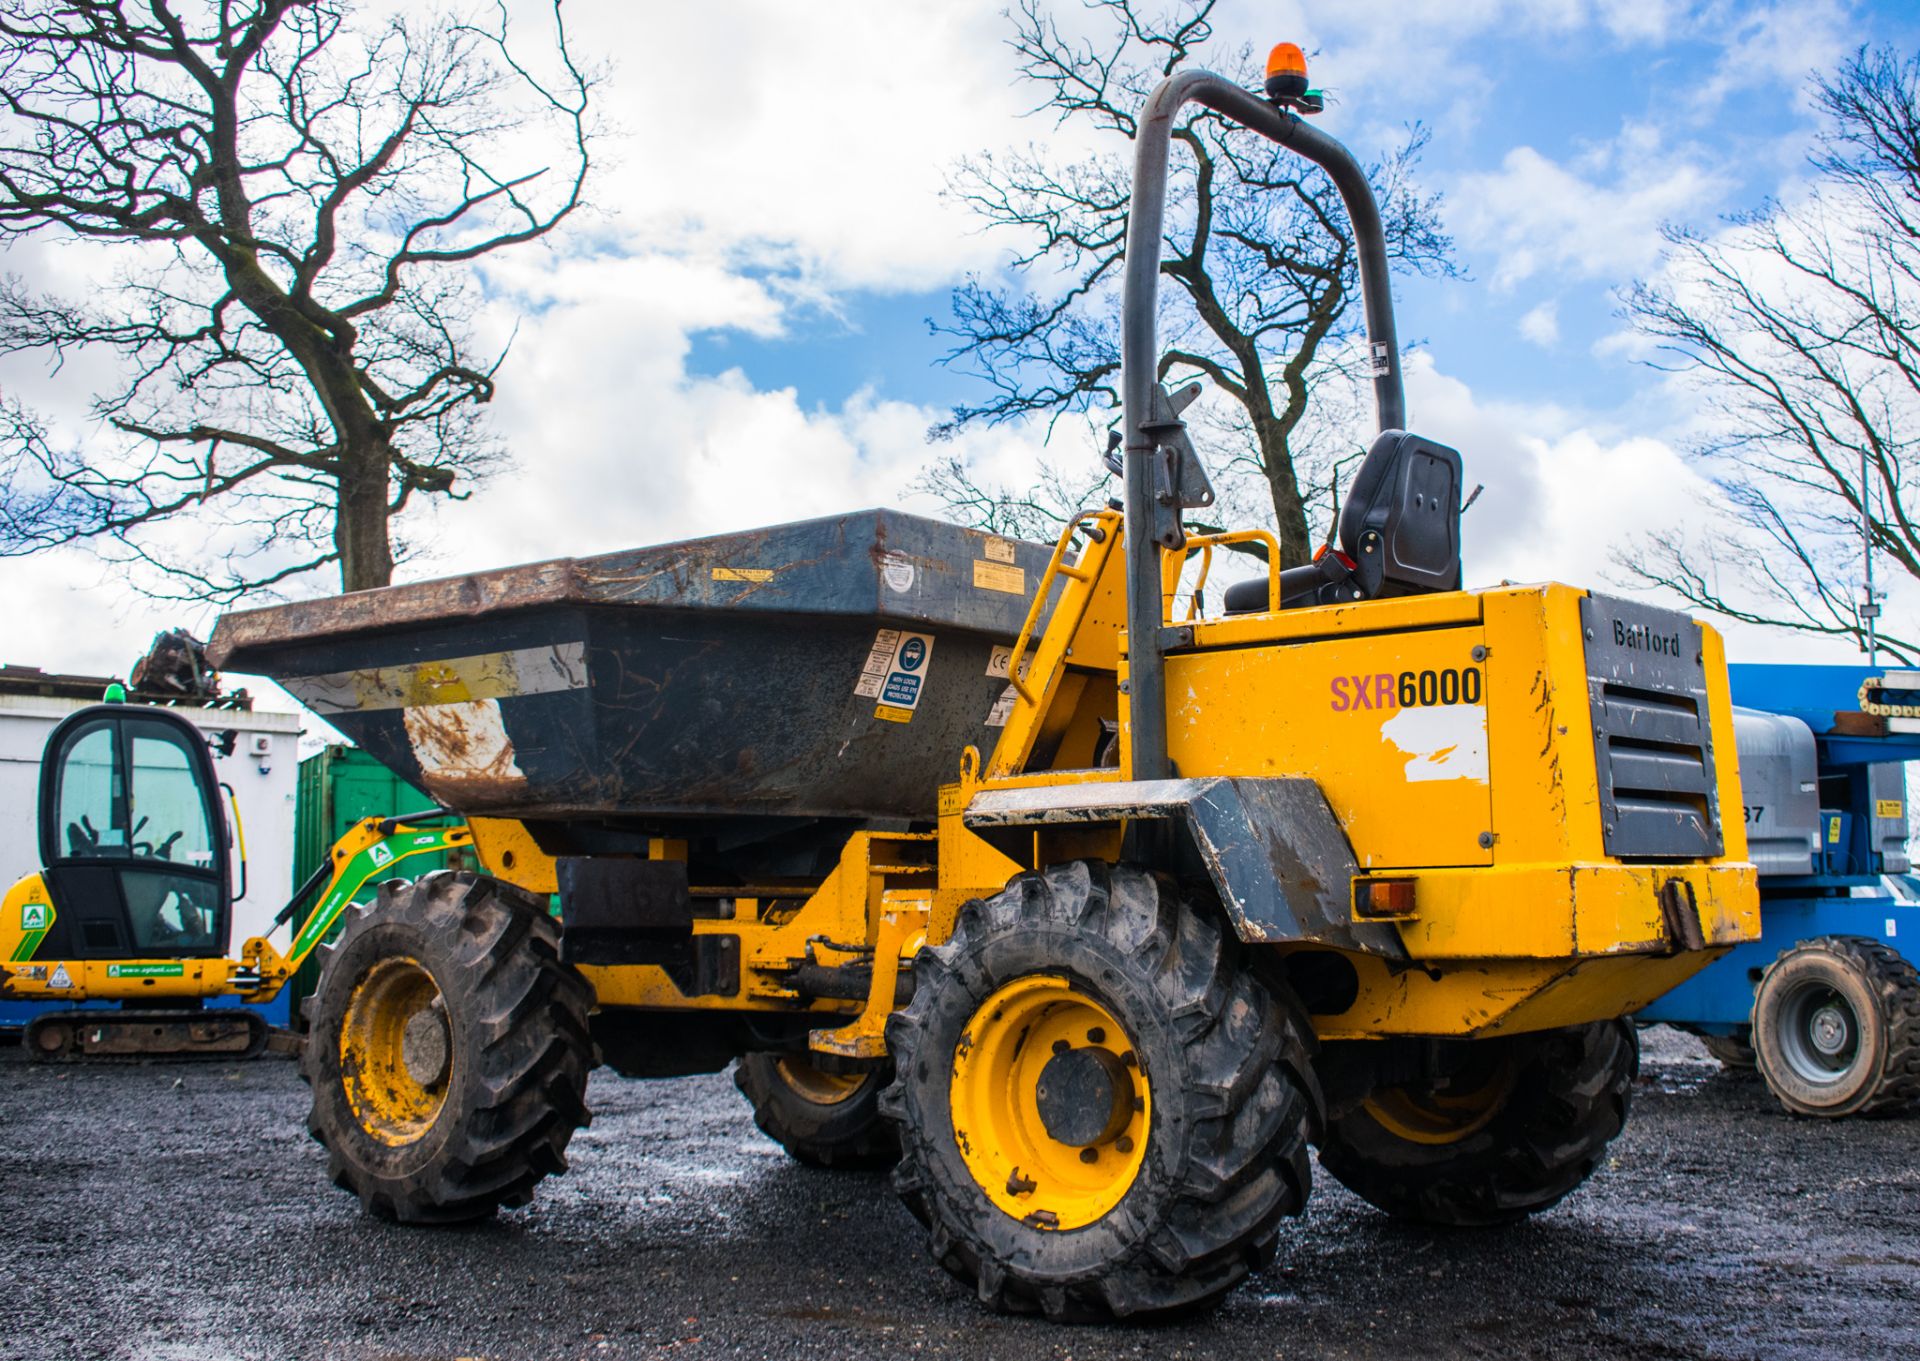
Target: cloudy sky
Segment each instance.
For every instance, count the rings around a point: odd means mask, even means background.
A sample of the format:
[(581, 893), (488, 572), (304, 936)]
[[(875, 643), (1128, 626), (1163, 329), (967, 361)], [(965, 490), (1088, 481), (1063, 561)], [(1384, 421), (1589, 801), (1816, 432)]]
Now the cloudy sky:
[[(926, 329), (963, 273), (999, 269), (1009, 247), (941, 196), (945, 172), (959, 155), (1056, 138), (1017, 83), (997, 8), (942, 0), (705, 0), (692, 6), (569, 0), (577, 46), (612, 67), (601, 97), (611, 125), (588, 216), (561, 238), (488, 265), (488, 335), (515, 333), (493, 418), (517, 462), (465, 504), (413, 529), (430, 551), (405, 569), (413, 577), (602, 550), (877, 504), (915, 505), (906, 488), (930, 457), (923, 432), (950, 404), (980, 395), (935, 362), (941, 347)], [(1439, 192), (1469, 278), (1399, 285), (1400, 333), (1421, 343), (1408, 371), (1412, 428), (1460, 448), (1485, 494), (1467, 518), (1468, 584), (1547, 578), (1604, 584), (1610, 547), (1681, 512), (1692, 477), (1679, 458), (1694, 410), (1686, 395), (1637, 361), (1616, 314), (1616, 289), (1657, 269), (1662, 221), (1714, 228), (1719, 216), (1798, 189), (1812, 130), (1807, 77), (1865, 41), (1920, 44), (1920, 23), (1902, 6), (1787, 0), (1775, 5), (1645, 0), (1298, 0), (1222, 2), (1216, 43), (1225, 49), (1292, 38), (1313, 51), (1313, 78), (1331, 94), (1324, 125), (1367, 159), (1418, 119), (1433, 130), (1422, 176)], [(212, 617), (145, 600), (83, 552), (0, 562), (0, 595), (10, 615), (0, 660), (68, 671), (123, 671), (156, 629), (176, 620), (206, 632)], [(1036, 455), (1036, 433), (1006, 429), (970, 436), (964, 447), (982, 466), (1012, 477)], [(11, 363), (0, 375), (16, 392), (57, 402), (86, 388), (86, 365), (56, 377)], [(1747, 629), (1732, 637), (1736, 657), (1853, 660)], [(82, 288), (92, 261), (44, 249), (9, 266)], [(1048, 452), (1060, 462), (1095, 456), (1065, 443)]]

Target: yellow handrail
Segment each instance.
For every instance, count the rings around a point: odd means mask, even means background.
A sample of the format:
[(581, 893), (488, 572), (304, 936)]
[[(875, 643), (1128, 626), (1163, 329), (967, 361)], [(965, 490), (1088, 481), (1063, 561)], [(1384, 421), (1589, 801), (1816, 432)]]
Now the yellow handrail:
[(1040, 579), (1027, 613), (1008, 658), (1008, 679), (1019, 696), (1030, 704), (1038, 704), (1037, 696), (1027, 688), (1021, 675), (1021, 666), (1055, 578), (1062, 575), (1081, 580), (1087, 579), (1087, 574), (1076, 567), (1066, 566), (1063, 559), (1071, 545), (1075, 529), (1084, 521), (1095, 519), (1107, 512), (1093, 510), (1079, 512), (1067, 523), (1057, 541), (1049, 562)]
[(1269, 530), (1257, 528), (1188, 537), (1183, 549), (1166, 553), (1163, 558), (1163, 607), (1170, 610), (1187, 559), (1196, 550), (1203, 552), (1201, 569), (1189, 601), (1185, 622), (1192, 622), (1198, 618), (1199, 599), (1210, 572), (1214, 547), (1246, 542), (1262, 542), (1267, 550), (1268, 597), (1271, 609), (1279, 602), (1280, 546), (1276, 536)]

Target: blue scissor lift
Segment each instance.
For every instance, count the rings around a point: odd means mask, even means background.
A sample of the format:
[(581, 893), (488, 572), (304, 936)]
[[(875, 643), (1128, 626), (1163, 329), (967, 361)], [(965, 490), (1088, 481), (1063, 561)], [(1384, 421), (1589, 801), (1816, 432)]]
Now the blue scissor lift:
[(1762, 939), (1741, 946), (1639, 1014), (1642, 1023), (1664, 1022), (1697, 1034), (1729, 1066), (1756, 1066), (1782, 1104), (1795, 1113), (1833, 1117), (1889, 1108), (1920, 1098), (1920, 904), (1908, 856), (1908, 815), (1902, 762), (1920, 760), (1920, 672), (1846, 666), (1734, 665), (1730, 669), (1747, 831), (1762, 890)]

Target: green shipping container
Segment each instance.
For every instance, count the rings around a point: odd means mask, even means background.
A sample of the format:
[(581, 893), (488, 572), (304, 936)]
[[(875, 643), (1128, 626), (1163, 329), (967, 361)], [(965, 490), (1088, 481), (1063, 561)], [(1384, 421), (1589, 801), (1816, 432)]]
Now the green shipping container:
[[(434, 800), (402, 780), (359, 748), (335, 744), (300, 762), (296, 798), (294, 885), (302, 884), (320, 866), (339, 837), (360, 819), (421, 812), (434, 807)], [(317, 950), (299, 969), (289, 984), (290, 1022), (295, 1029), (305, 1030), (302, 1002), (315, 991), (321, 956)], [(471, 865), (459, 851), (454, 853), (462, 862), (449, 867), (447, 855), (423, 855), (406, 862), (410, 878), (435, 869)], [(354, 900), (370, 901), (378, 889), (372, 882)], [(345, 923), (344, 913), (328, 938), (329, 942)]]

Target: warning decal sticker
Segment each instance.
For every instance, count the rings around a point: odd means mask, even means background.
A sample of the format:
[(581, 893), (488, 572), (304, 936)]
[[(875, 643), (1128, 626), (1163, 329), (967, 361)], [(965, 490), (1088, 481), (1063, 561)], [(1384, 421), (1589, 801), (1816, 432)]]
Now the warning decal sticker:
[(886, 629), (877, 631), (874, 646), (864, 664), (855, 689), (856, 695), (877, 700), (876, 717), (892, 722), (909, 722), (920, 700), (934, 642), (933, 635)]
[(1024, 571), (1021, 567), (977, 558), (973, 563), (973, 585), (978, 589), (984, 589), (1019, 595), (1026, 594)]
[(911, 589), (915, 581), (916, 571), (914, 560), (906, 554), (891, 550), (882, 555), (880, 562), (882, 577), (888, 589), (896, 593), (905, 593)]
[(881, 629), (877, 633), (874, 645), (862, 668), (861, 676), (855, 687), (855, 695), (874, 699), (879, 696), (894, 655), (899, 646), (901, 635), (899, 630)]

